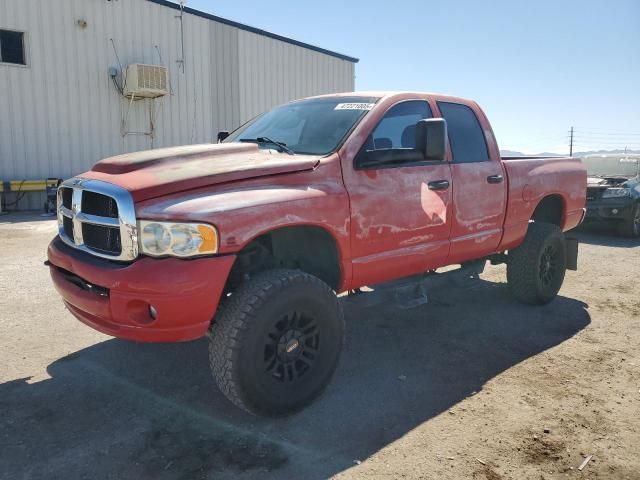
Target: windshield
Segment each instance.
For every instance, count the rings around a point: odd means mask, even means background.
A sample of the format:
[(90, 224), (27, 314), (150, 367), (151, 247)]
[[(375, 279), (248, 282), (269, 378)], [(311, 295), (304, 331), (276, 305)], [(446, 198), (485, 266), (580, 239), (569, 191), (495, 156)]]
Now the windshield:
[(325, 97), (298, 101), (279, 106), (253, 119), (233, 132), (224, 142), (253, 141), (269, 138), (269, 142), (258, 141), (260, 146), (266, 148), (274, 148), (272, 141), (282, 143), (296, 154), (306, 154), (325, 155), (334, 151), (353, 128), (373, 106), (379, 98), (354, 96), (355, 97)]
[(635, 154), (621, 154), (617, 155), (588, 155), (581, 158), (586, 167), (589, 175), (600, 176), (615, 175), (628, 176), (630, 177), (638, 175), (640, 171), (640, 155)]

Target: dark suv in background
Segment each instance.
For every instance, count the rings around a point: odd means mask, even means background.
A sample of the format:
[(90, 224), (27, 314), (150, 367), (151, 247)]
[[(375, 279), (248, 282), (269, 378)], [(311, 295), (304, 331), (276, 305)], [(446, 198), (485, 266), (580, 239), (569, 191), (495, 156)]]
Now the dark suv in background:
[(587, 212), (585, 222), (603, 222), (615, 224), (620, 235), (627, 237), (640, 238), (640, 155), (630, 155), (628, 156), (601, 156), (585, 157), (584, 161), (587, 166), (589, 174), (587, 188)]

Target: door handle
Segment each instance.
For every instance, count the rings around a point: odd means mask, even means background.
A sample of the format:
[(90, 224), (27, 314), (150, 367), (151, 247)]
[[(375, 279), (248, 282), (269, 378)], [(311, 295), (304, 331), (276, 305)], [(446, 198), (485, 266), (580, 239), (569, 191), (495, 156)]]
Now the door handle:
[(503, 180), (503, 176), (499, 174), (497, 175), (491, 175), (487, 177), (487, 182), (491, 184), (497, 184), (502, 182)]
[(431, 190), (445, 190), (449, 188), (450, 184), (451, 183), (447, 180), (437, 180), (439, 181), (434, 181), (428, 182), (428, 188)]

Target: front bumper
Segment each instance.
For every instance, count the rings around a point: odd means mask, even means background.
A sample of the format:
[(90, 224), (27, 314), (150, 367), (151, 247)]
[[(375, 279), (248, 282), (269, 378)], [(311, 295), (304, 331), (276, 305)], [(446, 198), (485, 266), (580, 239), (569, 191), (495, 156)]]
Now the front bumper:
[[(70, 312), (82, 322), (101, 332), (124, 339), (145, 342), (175, 342), (192, 340), (204, 336), (215, 313), (229, 273), (236, 257), (232, 255), (185, 260), (174, 258), (155, 259), (144, 257), (130, 264), (118, 264), (97, 258), (69, 247), (56, 236), (49, 245), (48, 254), (50, 272), (54, 285)], [(149, 309), (150, 304), (156, 311), (155, 320), (151, 315)]]
[(587, 202), (587, 211), (585, 221), (589, 222), (590, 221), (629, 220), (633, 213), (634, 200), (630, 198), (618, 199), (613, 198), (613, 199), (593, 201)]

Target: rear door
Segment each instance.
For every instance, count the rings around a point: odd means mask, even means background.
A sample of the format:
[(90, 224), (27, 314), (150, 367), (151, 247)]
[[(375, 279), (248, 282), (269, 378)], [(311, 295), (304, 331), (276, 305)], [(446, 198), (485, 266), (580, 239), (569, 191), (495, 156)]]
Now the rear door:
[[(353, 167), (343, 169), (344, 181), (349, 194), (351, 210), (351, 233), (353, 280), (354, 285), (369, 285), (382, 280), (407, 276), (440, 266), (447, 260), (449, 240), (449, 214), (451, 177), (448, 162), (419, 161), (415, 148), (415, 125), (420, 119), (433, 117), (429, 102), (422, 100), (406, 100), (391, 106), (380, 120), (356, 157)], [(367, 151), (386, 150), (390, 162), (372, 167), (363, 167), (361, 160)]]
[[(483, 128), (478, 113), (471, 106), (460, 103), (439, 101), (437, 105), (442, 116), (447, 122), (451, 154), (452, 193), (451, 244), (447, 263), (452, 264), (478, 258), (495, 251), (501, 239), (506, 207), (507, 192), (505, 173), (499, 157), (492, 159), (489, 153), (485, 131), (490, 131), (489, 127)], [(480, 116), (483, 122), (485, 116)]]

